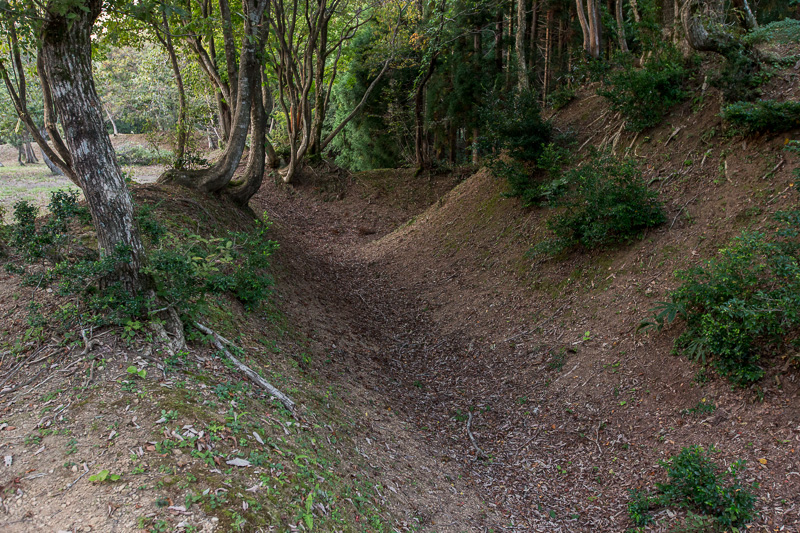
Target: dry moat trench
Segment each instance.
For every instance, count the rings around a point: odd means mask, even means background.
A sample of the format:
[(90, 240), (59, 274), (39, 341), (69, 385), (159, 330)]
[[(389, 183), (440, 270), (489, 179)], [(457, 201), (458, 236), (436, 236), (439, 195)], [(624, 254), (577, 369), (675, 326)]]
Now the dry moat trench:
[[(794, 385), (769, 392), (762, 403), (752, 404), (752, 392), (733, 389), (722, 380), (698, 385), (695, 365), (669, 355), (672, 336), (637, 337), (635, 329), (651, 302), (642, 293), (671, 278), (672, 263), (654, 265), (652, 255), (686, 237), (664, 232), (640, 245), (606, 254), (591, 254), (565, 265), (530, 266), (519, 245), (536, 220), (521, 213), (515, 201), (502, 198), (502, 184), (482, 172), (464, 181), (459, 178), (409, 184), (429, 191), (432, 208), (387, 202), (380, 188), (355, 186), (348, 192), (318, 176), (289, 190), (268, 185), (254, 201), (254, 208), (270, 215), (285, 263), (277, 285), (299, 293), (282, 296), (295, 307), (288, 312), (307, 325), (311, 336), (330, 347), (331, 371), (362, 383), (374, 393), (375, 411), (399, 413), (428, 445), (431, 457), (442, 469), (458, 472), (457, 490), (476, 494), (473, 505), (452, 508), (424, 525), (425, 530), (590, 531), (624, 531), (632, 526), (627, 514), (628, 489), (652, 487), (665, 476), (659, 462), (694, 444), (719, 448), (719, 461), (727, 465), (737, 457), (749, 460), (744, 479), (761, 483), (757, 506), (762, 513), (753, 526), (770, 531), (798, 523), (798, 478), (794, 450), (798, 429), (796, 409), (788, 401), (798, 394)], [(682, 511), (660, 510), (652, 530), (674, 529), (685, 515)], [(718, 407), (709, 416), (688, 416), (685, 410), (708, 400)], [(649, 257), (650, 271), (625, 268)]]

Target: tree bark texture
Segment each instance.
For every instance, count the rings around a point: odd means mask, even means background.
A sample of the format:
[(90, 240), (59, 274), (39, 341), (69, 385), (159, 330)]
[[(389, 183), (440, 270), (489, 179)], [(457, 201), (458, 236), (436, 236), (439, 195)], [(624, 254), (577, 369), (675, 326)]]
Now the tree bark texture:
[(149, 278), (140, 273), (145, 260), (144, 249), (134, 219), (133, 204), (105, 127), (101, 111), (102, 107), (93, 83), (91, 48), (91, 36), (94, 23), (101, 12), (103, 0), (89, 0), (84, 3), (86, 10), (75, 7), (62, 14), (49, 12), (43, 27), (41, 51), (45, 73), (55, 106), (65, 131), (75, 173), (80, 176), (84, 193), (92, 216), (101, 254), (106, 256), (122, 250), (127, 254), (127, 260), (116, 263), (115, 280), (131, 293), (149, 288)]

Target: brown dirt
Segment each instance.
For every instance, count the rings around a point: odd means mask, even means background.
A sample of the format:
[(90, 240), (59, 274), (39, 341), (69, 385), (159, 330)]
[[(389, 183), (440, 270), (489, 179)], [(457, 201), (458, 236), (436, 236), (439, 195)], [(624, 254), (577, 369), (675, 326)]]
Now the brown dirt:
[[(679, 107), (666, 125), (638, 136), (622, 131), (616, 144), (613, 139), (623, 123), (597, 97), (586, 95), (554, 117), (558, 128), (589, 132), (577, 139), (639, 157), (667, 207), (669, 222), (628, 246), (571, 256), (565, 261), (533, 262), (523, 254), (545, 235), (546, 210), (522, 210), (516, 200), (502, 197), (503, 184), (482, 170), (399, 229), (385, 233), (397, 220), (391, 211), (381, 214), (361, 188), (337, 192), (336, 200), (320, 204), (320, 186), (301, 185), (289, 190), (265, 188), (256, 204), (278, 222), (278, 238), (306, 274), (286, 285), (307, 285), (326, 315), (316, 317), (304, 307), (296, 310), (314, 324), (317, 335), (336, 343), (345, 322), (355, 329), (353, 371), (394, 410), (401, 410), (436, 450), (443, 463), (458, 465), (507, 528), (529, 531), (622, 531), (629, 527), (626, 489), (649, 487), (664, 477), (658, 462), (693, 444), (719, 448), (718, 459), (726, 465), (739, 457), (748, 461), (745, 480), (760, 482), (756, 528), (795, 527), (798, 523), (800, 476), (795, 451), (800, 435), (796, 368), (783, 375), (773, 368), (756, 389), (732, 389), (724, 380), (696, 383), (697, 365), (669, 354), (676, 329), (657, 335), (636, 335), (636, 326), (676, 283), (672, 273), (707, 258), (743, 228), (762, 226), (773, 211), (792, 205), (793, 161), (782, 152), (785, 136), (753, 139), (726, 138), (718, 114), (719, 95), (711, 90), (699, 108)], [(469, 409), (476, 442), (493, 460), (479, 460), (465, 428)], [(717, 409), (704, 417), (681, 412), (708, 401)], [(670, 528), (680, 518), (661, 510), (655, 530)], [(407, 190), (426, 179), (397, 175)], [(360, 369), (371, 359), (380, 368), (378, 376)], [(361, 227), (375, 228), (376, 235), (364, 235)], [(788, 163), (771, 172), (784, 157)]]
[[(701, 101), (680, 106), (663, 126), (636, 136), (622, 130), (622, 123), (590, 89), (553, 117), (558, 129), (578, 131), (578, 146), (588, 143), (638, 158), (668, 209), (669, 221), (632, 244), (551, 261), (531, 261), (524, 253), (546, 235), (547, 209), (522, 209), (517, 201), (503, 196), (504, 184), (483, 171), (471, 175), (414, 176), (410, 171), (379, 171), (352, 176), (335, 168), (310, 169), (292, 189), (268, 182), (250, 206), (269, 215), (282, 248), (276, 257), (277, 305), (302, 334), (286, 350), (313, 353), (312, 362), (301, 373), (261, 352), (250, 362), (289, 376), (287, 386), (300, 391), (340, 390), (344, 415), (358, 420), (336, 428), (349, 434), (348, 448), (364, 456), (369, 467), (352, 461), (342, 468), (365, 469), (391, 491), (384, 502), (398, 525), (433, 531), (624, 531), (631, 526), (627, 516), (627, 489), (651, 487), (665, 475), (658, 462), (693, 444), (719, 448), (719, 462), (748, 459), (745, 481), (759, 481), (756, 531), (796, 530), (800, 521), (800, 468), (796, 452), (800, 436), (797, 367), (778, 372), (784, 354), (776, 354), (775, 366), (757, 388), (733, 390), (725, 380), (695, 381), (699, 366), (669, 353), (678, 328), (658, 334), (636, 334), (636, 326), (676, 283), (672, 272), (708, 258), (743, 228), (761, 227), (775, 210), (795, 205), (792, 170), (798, 163), (781, 151), (787, 135), (748, 139), (728, 135), (718, 116), (720, 95), (711, 89)], [(19, 385), (32, 378), (14, 404), (4, 395), (4, 417), (18, 428), (0, 430), (2, 450), (18, 459), (3, 474), (6, 529), (24, 531), (45, 527), (127, 532), (138, 516), (160, 512), (153, 504), (160, 495), (179, 496), (163, 488), (138, 494), (132, 484), (94, 486), (84, 479), (64, 494), (48, 498), (80, 474), (63, 468), (66, 435), (50, 435), (41, 443), (23, 443), (50, 405), (68, 404), (70, 388), (85, 380), (89, 362), (83, 361), (78, 374), (30, 391), (43, 378), (29, 372), (9, 382)], [(93, 466), (123, 468), (128, 451), (151, 440), (161, 398), (141, 408), (146, 430), (128, 425), (126, 405), (113, 403), (112, 384), (136, 354), (110, 341), (96, 349), (107, 361), (90, 380), (99, 385), (89, 409), (64, 408), (79, 443), (80, 460)], [(4, 339), (15, 339), (25, 327), (22, 311), (30, 292), (1, 272)], [(232, 325), (250, 351), (258, 351), (251, 335), (269, 326), (265, 316), (255, 316)], [(661, 510), (651, 531), (674, 529), (683, 515)], [(124, 431), (109, 442), (105, 418), (124, 421)], [(78, 357), (80, 345), (68, 354), (55, 354), (48, 362), (65, 366)], [(684, 413), (700, 403), (713, 403), (717, 410), (700, 417)], [(211, 515), (202, 512), (190, 520), (211, 530)], [(151, 484), (164, 477), (152, 469), (142, 478)], [(152, 380), (154, 388), (174, 386), (169, 378)], [(325, 402), (308, 398), (304, 405), (318, 411)], [(63, 391), (51, 401), (41, 396), (57, 387)], [(309, 421), (326, 425), (325, 412)], [(199, 385), (192, 394), (206, 397)]]

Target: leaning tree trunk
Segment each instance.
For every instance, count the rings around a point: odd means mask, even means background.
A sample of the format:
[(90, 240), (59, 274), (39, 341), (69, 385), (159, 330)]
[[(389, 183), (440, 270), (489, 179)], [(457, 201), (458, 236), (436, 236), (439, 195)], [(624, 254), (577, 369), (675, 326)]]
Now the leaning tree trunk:
[[(584, 0), (576, 0), (577, 15), (582, 32), (583, 40), (583, 47), (585, 52), (591, 54), (592, 47), (591, 46), (592, 40), (590, 34), (589, 24), (586, 11), (584, 7)], [(548, 18), (548, 27), (547, 25), (548, 34), (550, 28)]]
[(246, 206), (250, 199), (259, 189), (263, 180), (265, 169), (266, 147), (266, 115), (264, 110), (262, 94), (260, 90), (261, 74), (259, 73), (255, 84), (257, 88), (252, 93), (251, 126), (250, 124), (251, 136), (250, 149), (247, 166), (241, 180), (231, 183), (226, 193), (237, 205)]
[(101, 111), (102, 107), (95, 89), (92, 72), (91, 39), (93, 26), (102, 9), (103, 0), (89, 0), (83, 4), (87, 9), (74, 8), (63, 14), (49, 13), (43, 26), (41, 53), (47, 81), (57, 110), (66, 134), (66, 141), (72, 157), (72, 168), (80, 178), (96, 231), (101, 254), (108, 256), (120, 251), (126, 255), (125, 259), (115, 262), (114, 274), (104, 282), (119, 282), (128, 293), (135, 294), (150, 287), (150, 278), (141, 272), (145, 259), (144, 249), (134, 221), (133, 204), (105, 127)]
[(58, 176), (63, 176), (64, 174), (52, 160), (48, 157), (46, 153), (42, 152), (42, 158), (45, 164), (53, 175)]
[(254, 77), (260, 77), (261, 68), (256, 59), (256, 47), (259, 46), (258, 29), (261, 25), (268, 0), (247, 0), (244, 33), (239, 61), (238, 84), (235, 112), (231, 132), (222, 156), (210, 168), (198, 170), (176, 169), (169, 169), (157, 179), (159, 183), (174, 183), (205, 192), (217, 192), (228, 186), (241, 160), (246, 143), (248, 130), (250, 125), (251, 99), (254, 91), (253, 82)]

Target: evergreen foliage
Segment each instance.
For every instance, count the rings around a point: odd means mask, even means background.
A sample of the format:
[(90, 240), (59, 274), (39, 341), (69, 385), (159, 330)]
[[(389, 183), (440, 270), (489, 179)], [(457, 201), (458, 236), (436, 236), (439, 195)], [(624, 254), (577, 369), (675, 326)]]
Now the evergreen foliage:
[(533, 255), (544, 254), (554, 255), (578, 245), (591, 249), (615, 243), (630, 241), (645, 228), (657, 226), (666, 220), (662, 205), (657, 199), (657, 194), (648, 188), (636, 163), (629, 159), (620, 160), (610, 154), (595, 153), (580, 166), (567, 172), (564, 177), (566, 194), (559, 203), (564, 207), (548, 221), (548, 226), (556, 236), (536, 245), (531, 251)]
[(780, 102), (773, 100), (759, 100), (755, 102), (735, 102), (724, 107), (721, 115), (726, 121), (748, 133), (777, 133), (791, 130), (800, 127), (800, 102), (794, 102), (790, 101)]
[(667, 48), (660, 53), (654, 55), (640, 68), (635, 67), (633, 58), (628, 54), (617, 56), (621, 67), (609, 73), (607, 84), (597, 92), (609, 101), (613, 110), (621, 112), (627, 120), (626, 128), (632, 131), (639, 131), (658, 125), (671, 107), (687, 99), (690, 93), (684, 88), (689, 73), (678, 51), (674, 48)]
[(740, 480), (740, 476), (745, 467), (745, 461), (735, 461), (729, 468), (724, 470), (711, 459), (715, 449), (706, 450), (699, 446), (684, 447), (678, 455), (659, 464), (667, 470), (668, 482), (656, 484), (656, 492), (635, 489), (629, 491), (630, 501), (628, 505), (629, 516), (636, 526), (645, 526), (653, 521), (651, 510), (656, 508), (672, 506), (686, 508), (689, 512), (689, 519), (706, 530), (728, 531), (732, 528), (741, 527), (756, 517), (755, 506), (756, 498), (752, 491), (758, 488), (758, 483), (747, 486)]
[(669, 301), (660, 304), (653, 321), (642, 325), (661, 327), (679, 318), (686, 323), (686, 329), (675, 342), (676, 349), (703, 364), (710, 363), (718, 372), (737, 384), (746, 385), (759, 380), (766, 372), (760, 364), (762, 357), (782, 352), (792, 342), (800, 324), (800, 211), (779, 212), (775, 218), (777, 225), (772, 232), (746, 232), (736, 238), (714, 258), (701, 265), (676, 273), (683, 285), (670, 293)]

